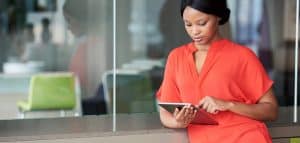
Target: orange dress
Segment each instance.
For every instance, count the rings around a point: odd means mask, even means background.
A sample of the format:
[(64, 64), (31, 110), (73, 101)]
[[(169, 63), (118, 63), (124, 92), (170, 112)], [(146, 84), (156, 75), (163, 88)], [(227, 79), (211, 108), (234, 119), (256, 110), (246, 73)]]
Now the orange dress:
[[(196, 105), (205, 96), (212, 96), (220, 99), (241, 102), (248, 104), (255, 104), (266, 91), (271, 88), (273, 81), (269, 79), (262, 65), (254, 53), (249, 49), (225, 39), (216, 41), (212, 44), (208, 52), (200, 73), (197, 72), (193, 56), (193, 53), (197, 51), (193, 43), (190, 43), (174, 49), (169, 55), (166, 66), (163, 83), (157, 93), (157, 97), (160, 102), (188, 102)], [(249, 118), (229, 111), (225, 111), (211, 116), (219, 122), (219, 125), (198, 125), (190, 124), (187, 128), (190, 142), (195, 143), (270, 143), (272, 142), (266, 126), (263, 122), (255, 120)]]

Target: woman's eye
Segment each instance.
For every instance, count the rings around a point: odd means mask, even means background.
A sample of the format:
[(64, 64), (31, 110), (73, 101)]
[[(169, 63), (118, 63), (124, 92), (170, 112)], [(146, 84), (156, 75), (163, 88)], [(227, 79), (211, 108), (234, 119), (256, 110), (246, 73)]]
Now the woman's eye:
[(193, 25), (191, 24), (185, 24), (185, 26), (189, 27)]
[(207, 22), (201, 22), (198, 24), (202, 26), (206, 25)]

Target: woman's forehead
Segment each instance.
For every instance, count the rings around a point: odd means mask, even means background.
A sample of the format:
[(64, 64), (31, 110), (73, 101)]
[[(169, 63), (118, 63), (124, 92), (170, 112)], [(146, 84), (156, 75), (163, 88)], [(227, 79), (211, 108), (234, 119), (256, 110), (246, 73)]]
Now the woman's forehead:
[(198, 19), (208, 18), (210, 15), (211, 17), (211, 15), (200, 11), (189, 6), (187, 6), (184, 10), (183, 15), (183, 19), (195, 18)]

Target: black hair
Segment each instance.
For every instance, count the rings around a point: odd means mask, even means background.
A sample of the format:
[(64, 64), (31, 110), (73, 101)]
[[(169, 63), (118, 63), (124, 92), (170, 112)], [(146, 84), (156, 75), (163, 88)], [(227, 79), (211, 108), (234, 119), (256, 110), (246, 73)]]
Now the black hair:
[(51, 21), (47, 18), (43, 18), (41, 21), (44, 26), (49, 26), (50, 22)]
[(222, 25), (226, 23), (229, 19), (230, 15), (230, 11), (228, 7), (227, 8), (227, 4), (226, 0), (181, 0), (181, 16), (183, 16), (183, 13), (186, 7), (189, 6), (195, 9), (205, 13), (214, 15), (219, 17), (222, 19), (219, 21), (219, 25)]
[(63, 11), (73, 18), (80, 22), (84, 23), (89, 20), (90, 20), (88, 16), (88, 8), (90, 8), (88, 4), (89, 2), (89, 0), (66, 0), (63, 6)]

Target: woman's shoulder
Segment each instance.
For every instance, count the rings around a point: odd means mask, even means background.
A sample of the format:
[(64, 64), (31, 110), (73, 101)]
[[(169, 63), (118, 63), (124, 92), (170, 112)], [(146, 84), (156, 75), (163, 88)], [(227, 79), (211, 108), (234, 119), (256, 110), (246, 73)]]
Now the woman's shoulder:
[(257, 57), (255, 53), (251, 50), (252, 49), (248, 47), (237, 43), (230, 40), (227, 40), (227, 43), (225, 47), (227, 47), (226, 50), (227, 48), (230, 52), (235, 53), (233, 54), (242, 58), (248, 58), (246, 59), (250, 58)]
[(181, 45), (177, 47), (172, 50), (171, 51), (169, 54), (170, 55), (179, 55), (177, 56), (187, 54), (188, 52), (193, 50), (194, 46), (193, 48), (193, 43), (191, 42), (189, 43), (188, 43)]
[(175, 58), (175, 57), (177, 58), (184, 57), (187, 53), (190, 48), (190, 47), (192, 43), (186, 43), (188, 44), (181, 45), (171, 50), (169, 54), (168, 55), (169, 58)]

